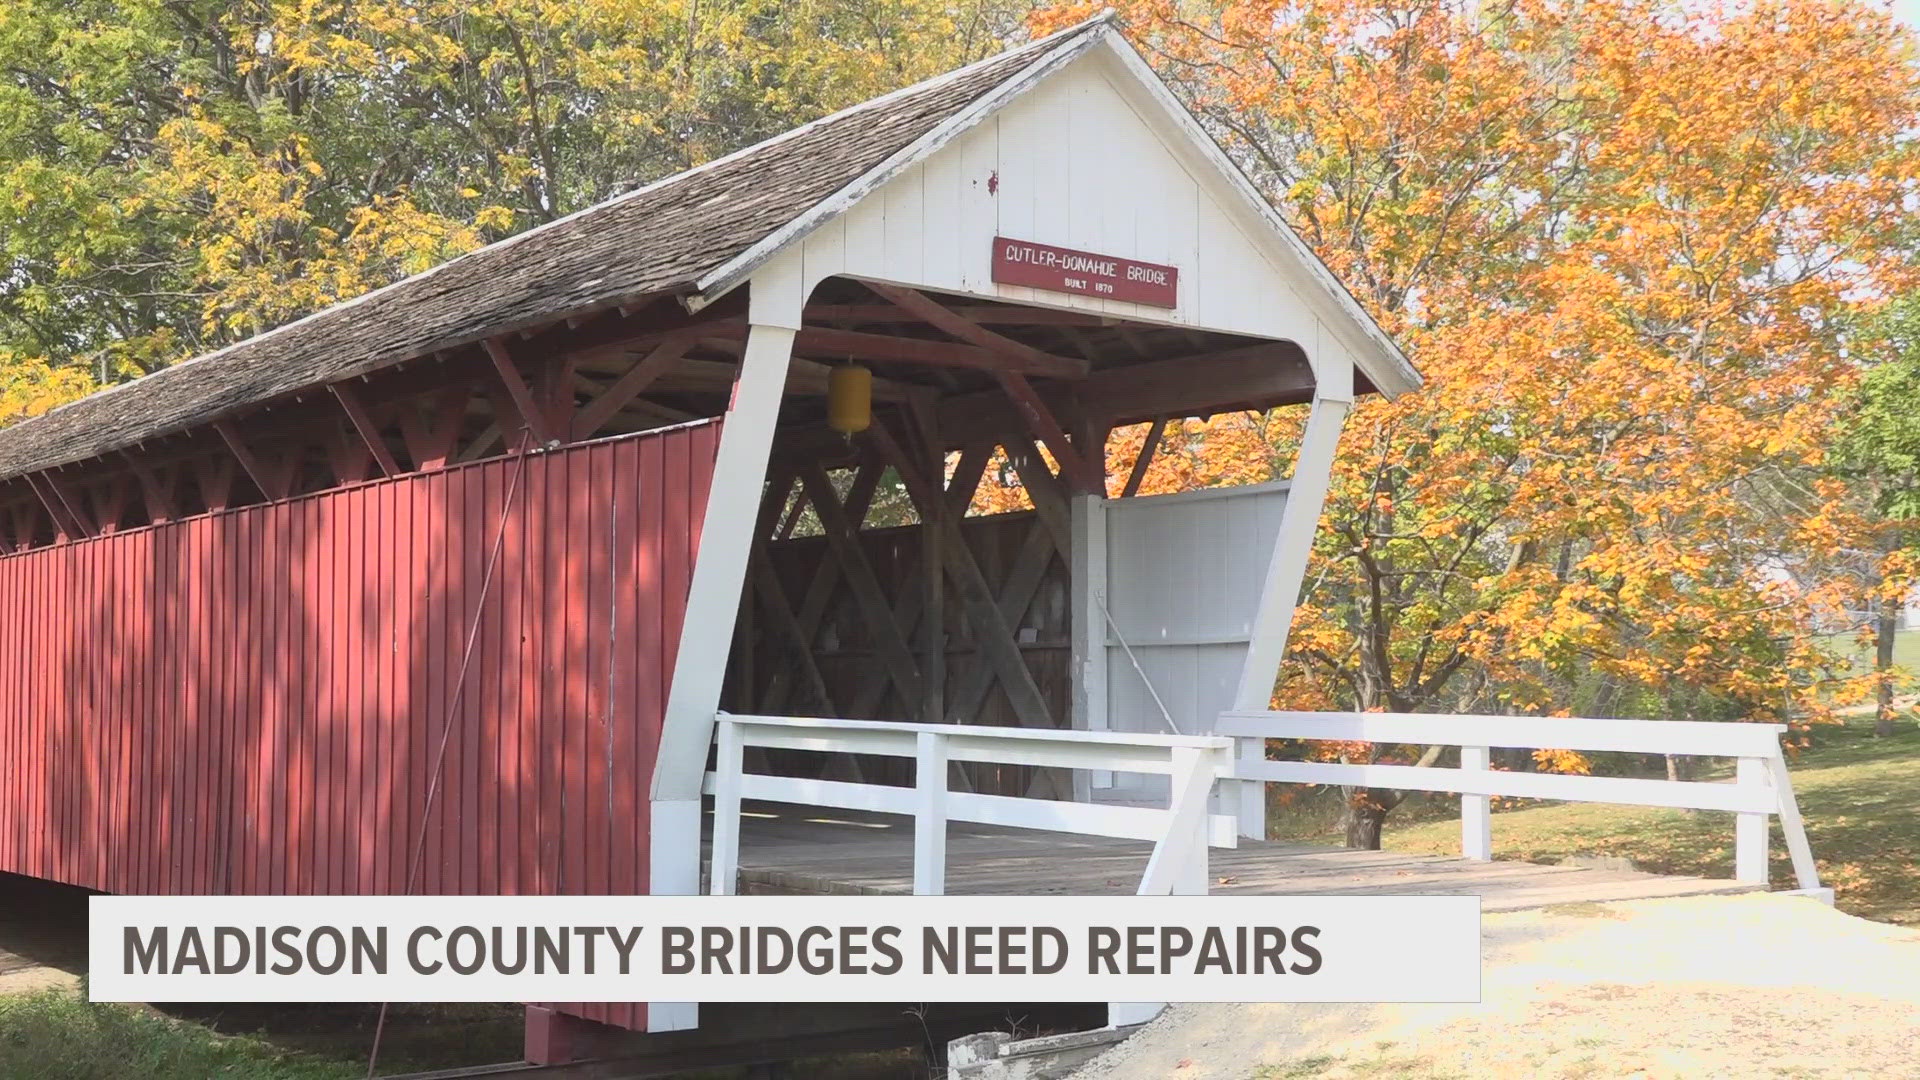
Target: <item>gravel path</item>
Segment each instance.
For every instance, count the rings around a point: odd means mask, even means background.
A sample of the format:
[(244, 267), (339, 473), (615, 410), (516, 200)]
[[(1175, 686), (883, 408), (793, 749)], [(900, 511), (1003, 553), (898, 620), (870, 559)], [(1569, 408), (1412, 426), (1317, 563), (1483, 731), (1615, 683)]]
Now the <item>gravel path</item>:
[[(1755, 894), (1564, 906), (1484, 917), (1483, 1001), (1476, 1005), (1193, 1005), (1176, 1007), (1126, 1043), (1074, 1075), (1076, 1080), (1150, 1078), (1237, 1080), (1318, 1077), (1637, 1077), (1920, 1078), (1920, 932), (1846, 916), (1808, 898)], [(1390, 993), (1393, 975), (1382, 972), (1382, 992)]]

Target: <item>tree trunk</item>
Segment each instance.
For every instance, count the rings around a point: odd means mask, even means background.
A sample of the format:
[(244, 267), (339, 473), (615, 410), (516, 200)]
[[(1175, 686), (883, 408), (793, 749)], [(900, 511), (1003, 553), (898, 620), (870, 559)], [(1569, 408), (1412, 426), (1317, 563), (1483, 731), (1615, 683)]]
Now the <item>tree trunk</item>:
[(1383, 822), (1392, 805), (1391, 793), (1369, 789), (1353, 790), (1347, 801), (1344, 818), (1345, 844), (1349, 849), (1368, 850), (1380, 850)]
[(1895, 721), (1893, 707), (1893, 692), (1889, 674), (1893, 665), (1894, 645), (1900, 604), (1883, 599), (1878, 605), (1875, 647), (1875, 670), (1879, 677), (1876, 691), (1877, 703), (1875, 733), (1876, 737), (1886, 737), (1895, 734)]

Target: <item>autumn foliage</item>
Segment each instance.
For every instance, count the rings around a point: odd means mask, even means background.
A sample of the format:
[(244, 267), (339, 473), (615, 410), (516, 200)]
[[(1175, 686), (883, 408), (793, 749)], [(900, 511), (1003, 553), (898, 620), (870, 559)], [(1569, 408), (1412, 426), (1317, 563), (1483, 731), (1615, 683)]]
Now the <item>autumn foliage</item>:
[[(1297, 707), (1765, 718), (1820, 716), (1847, 688), (1817, 628), (1859, 598), (1826, 566), (1873, 530), (1821, 468), (1836, 413), (1873, 342), (1858, 332), (1861, 315), (1913, 285), (1908, 248), (1920, 100), (1909, 35), (1876, 6), (1841, 2), (1676, 5), (1519, 0), (1486, 5), (1328, 0), (1210, 6), (1142, 0), (1120, 5), (1132, 38), (1364, 305), (1407, 346), (1430, 385), (1399, 402), (1366, 401), (1349, 422), (1279, 701)], [(1288, 426), (1224, 417), (1181, 433), (1218, 472), (1286, 468)], [(1149, 478), (1171, 487), (1202, 478), (1177, 465)], [(1037, 30), (1082, 16), (1084, 5), (1042, 13)]]
[[(1130, 38), (1325, 261), (1415, 359), (1429, 387), (1394, 403), (1368, 397), (1349, 422), (1278, 701), (1291, 707), (1808, 719), (1885, 683), (1847, 668), (1821, 631), (1905, 588), (1911, 573), (1876, 509), (1826, 458), (1862, 367), (1882, 349), (1875, 309), (1911, 290), (1920, 98), (1911, 33), (1861, 0), (1763, 2), (1300, 0), (1116, 0)], [(0, 423), (217, 346), (834, 109), (998, 49), (1017, 4), (823, 0), (792, 4), (663, 0), (532, 0), (213, 3), (208, 0), (17, 0), (0, 11), (0, 254)], [(1286, 475), (1302, 416), (1284, 411), (1171, 424), (1143, 491), (1253, 482)], [(1024, 501), (1011, 463), (995, 462), (977, 509), (1008, 509)], [(1116, 491), (1146, 433), (1135, 427), (1108, 445)], [(1033, 14), (1036, 33), (1086, 17), (1096, 4), (1060, 4)]]

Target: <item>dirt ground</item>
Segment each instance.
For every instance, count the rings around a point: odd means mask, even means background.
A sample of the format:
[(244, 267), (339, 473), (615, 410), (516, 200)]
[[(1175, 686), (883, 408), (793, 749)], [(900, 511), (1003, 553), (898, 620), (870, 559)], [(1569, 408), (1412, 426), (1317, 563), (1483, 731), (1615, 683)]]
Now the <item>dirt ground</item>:
[(53, 988), (78, 987), (86, 960), (85, 890), (0, 873), (0, 996)]
[[(1483, 1002), (1469, 1005), (1179, 1005), (1127, 1042), (1074, 1075), (1077, 1080), (1274, 1080), (1310, 1077), (1637, 1077), (1920, 1078), (1920, 932), (1846, 916), (1806, 897), (1751, 895), (1576, 905), (1484, 917)], [(1382, 972), (1382, 992), (1390, 992), (1393, 974)]]

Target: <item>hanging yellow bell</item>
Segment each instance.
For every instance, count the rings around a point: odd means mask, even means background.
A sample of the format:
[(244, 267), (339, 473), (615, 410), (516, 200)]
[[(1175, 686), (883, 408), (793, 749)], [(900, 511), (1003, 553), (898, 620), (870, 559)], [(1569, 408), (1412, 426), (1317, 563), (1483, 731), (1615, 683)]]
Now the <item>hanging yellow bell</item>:
[(828, 381), (828, 424), (835, 431), (849, 436), (864, 431), (870, 426), (872, 411), (872, 374), (867, 368), (851, 363), (831, 368)]

